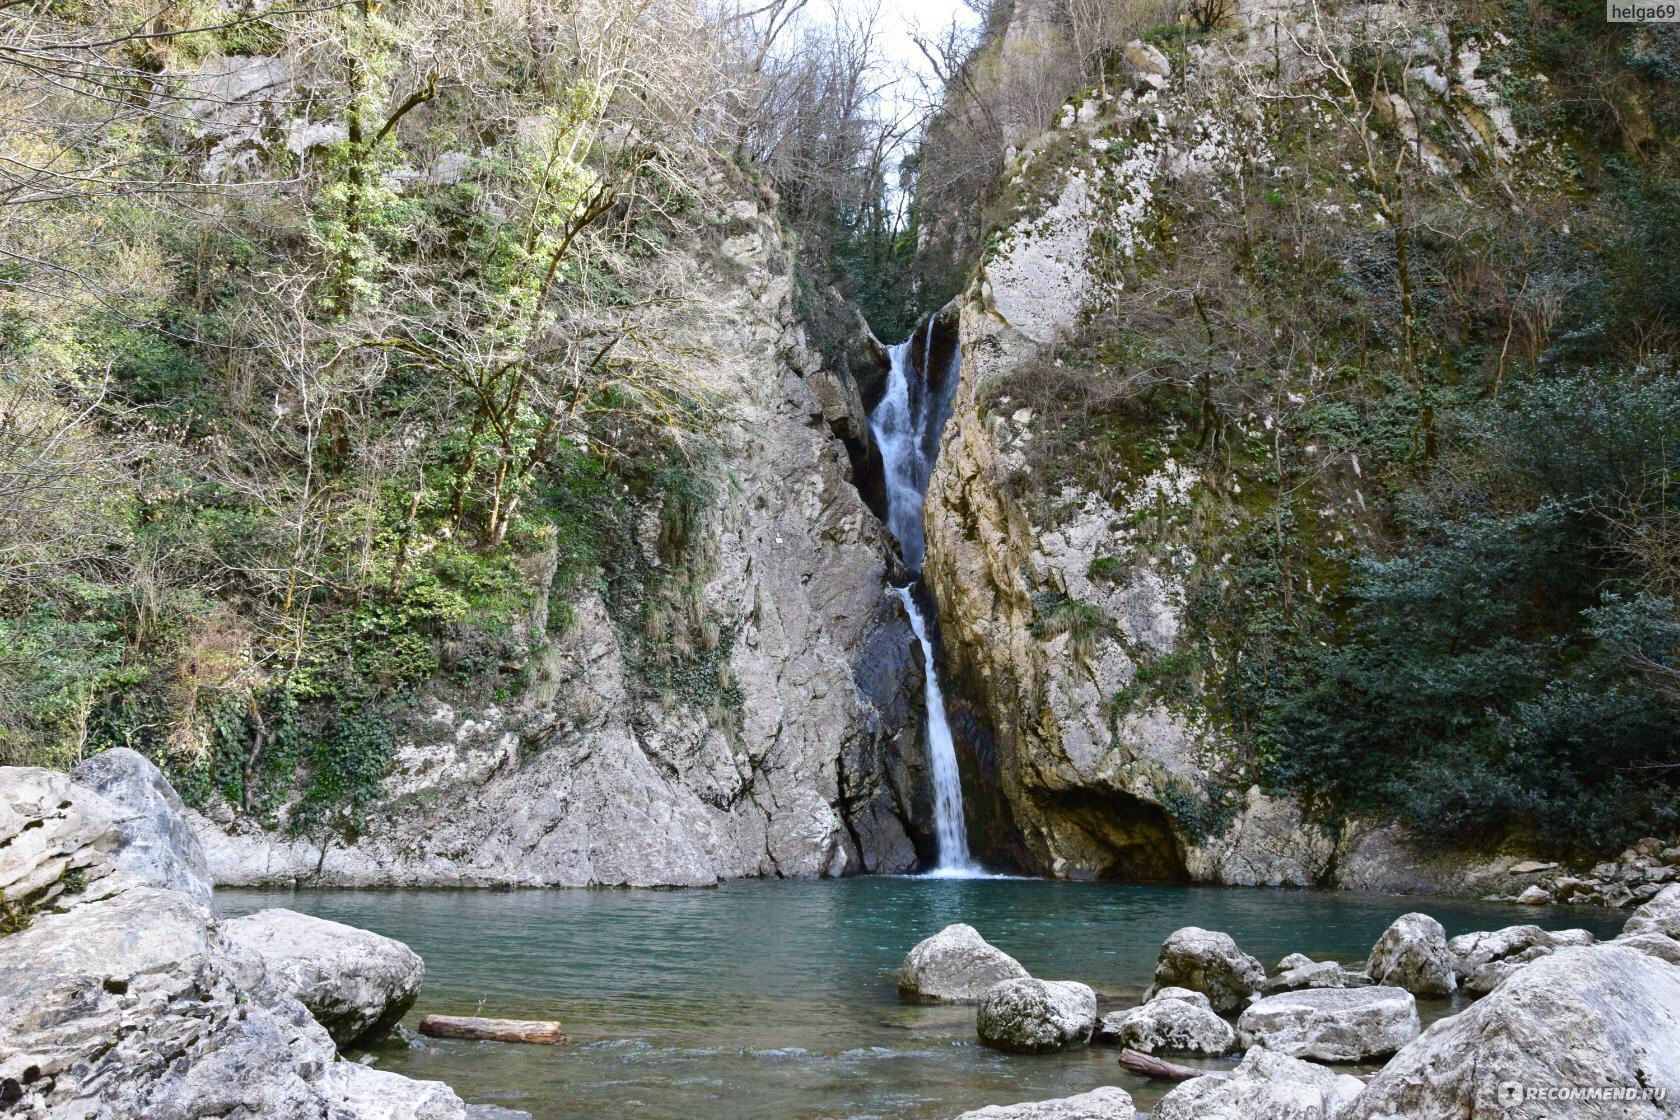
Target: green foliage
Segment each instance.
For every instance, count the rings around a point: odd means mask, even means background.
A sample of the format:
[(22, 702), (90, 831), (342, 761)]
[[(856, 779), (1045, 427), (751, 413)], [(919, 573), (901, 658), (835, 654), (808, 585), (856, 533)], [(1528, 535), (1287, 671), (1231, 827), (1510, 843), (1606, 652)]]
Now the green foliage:
[(66, 602), (41, 602), (13, 618), (0, 614), (0, 756), (17, 763), (43, 763), (67, 767), (78, 761), (88, 737), (91, 714), (100, 692), (122, 680), (123, 644), (119, 627), (97, 616), (95, 607), (83, 595)]
[(1680, 511), (1667, 489), (1649, 490), (1644, 483), (1680, 470), (1680, 380), (1593, 374), (1523, 386), (1506, 404), (1483, 408), (1467, 420), (1457, 455), (1483, 466), (1482, 486), (1415, 491), (1407, 503), (1406, 544), (1395, 555), (1358, 558), (1340, 606), (1347, 619), (1345, 638), (1326, 645), (1310, 630), (1287, 639), (1262, 690), (1258, 732), (1263, 769), (1275, 783), (1304, 792), (1320, 816), (1358, 815), (1403, 821), (1432, 836), (1487, 841), (1520, 826), (1562, 848), (1593, 852), (1674, 827), (1680, 779), (1680, 699), (1671, 685), (1680, 647), (1675, 601), (1662, 595), (1627, 590), (1660, 572), (1630, 568), (1616, 541), (1630, 519), (1654, 524)]
[(1187, 836), (1197, 843), (1203, 843), (1224, 833), (1234, 821), (1242, 805), (1242, 790), (1214, 777), (1199, 787), (1182, 780), (1171, 780), (1156, 792), (1160, 805)]
[(1070, 598), (1064, 594), (1046, 591), (1034, 592), (1033, 601), (1038, 616), (1030, 627), (1030, 633), (1043, 641), (1064, 634), (1069, 635), (1071, 648), (1078, 657), (1088, 658), (1094, 653), (1096, 642), (1102, 636), (1112, 631), (1112, 622), (1100, 608)]

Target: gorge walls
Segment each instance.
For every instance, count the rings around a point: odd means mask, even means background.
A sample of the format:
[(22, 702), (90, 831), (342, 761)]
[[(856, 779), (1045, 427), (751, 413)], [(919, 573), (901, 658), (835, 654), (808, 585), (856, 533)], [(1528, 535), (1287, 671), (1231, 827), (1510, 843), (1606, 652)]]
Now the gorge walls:
[[(636, 538), (649, 589), (682, 621), (672, 641), (696, 643), (691, 662), (667, 687), (653, 688), (637, 676), (645, 645), (614, 618), (612, 570), (572, 603), (540, 601), (516, 626), (508, 656), (528, 662), (526, 687), (511, 696), (469, 702), (438, 696), (408, 730), (377, 809), (354, 840), (262, 830), (223, 811), (199, 822), (213, 870), (220, 883), (320, 882), (345, 885), (693, 886), (738, 876), (814, 876), (912, 869), (931, 816), (917, 741), (922, 685), (914, 639), (886, 579), (898, 562), (885, 532), (857, 492), (838, 433), (868, 440), (857, 387), (825, 369), (793, 317), (788, 254), (767, 208), (743, 200), (728, 214), (715, 244), (697, 249), (671, 286), (712, 295), (677, 308), (689, 375), (725, 403), (711, 502), (684, 539), (673, 542), (669, 518), (657, 505), (640, 512)], [(534, 557), (531, 580), (545, 587), (553, 562)]]

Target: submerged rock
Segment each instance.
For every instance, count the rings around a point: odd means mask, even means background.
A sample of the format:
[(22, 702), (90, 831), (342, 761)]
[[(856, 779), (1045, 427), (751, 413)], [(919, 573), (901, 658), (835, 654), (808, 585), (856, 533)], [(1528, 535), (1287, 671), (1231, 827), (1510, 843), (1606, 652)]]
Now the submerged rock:
[(1416, 995), (1447, 996), (1456, 989), (1455, 958), (1448, 948), (1444, 930), (1440, 923), (1428, 915), (1414, 912), (1402, 915), (1382, 935), (1372, 949), (1367, 970), (1374, 983), (1402, 988)]
[(1094, 991), (1083, 983), (1048, 981), (1027, 978), (1002, 981), (986, 993), (977, 1010), (976, 1025), (981, 1042), (996, 1049), (1021, 1053), (1045, 1053), (1078, 1048), (1089, 1043), (1096, 1024), (1096, 997)]
[[(1542, 1088), (1597, 1087), (1631, 1092), (1628, 1101), (1546, 1100), (1533, 1106), (1550, 1120), (1649, 1120), (1672, 1115), (1673, 1102), (1680, 1099), (1680, 970), (1614, 941), (1603, 946), (1562, 948), (1521, 970), (1462, 1013), (1439, 1022), (1399, 1052), (1374, 1078), (1347, 1114), (1355, 1120), (1401, 1117), (1469, 1116), (1486, 1117), (1529, 1115), (1500, 1100), (1502, 1085)], [(1664, 1092), (1663, 1100), (1639, 1099), (1642, 1089)]]
[(1152, 1120), (1336, 1120), (1365, 1086), (1359, 1079), (1267, 1049), (1251, 1049), (1229, 1077), (1203, 1076), (1186, 1082), (1163, 1097), (1151, 1116)]
[(1088, 1092), (1063, 1098), (1006, 1105), (989, 1106), (961, 1114), (956, 1120), (1134, 1120), (1137, 1112), (1129, 1094), (1119, 1087), (1105, 1086)]
[(157, 766), (130, 748), (114, 748), (92, 756), (73, 770), (74, 782), (99, 794), (119, 810), (119, 840), (115, 856), (117, 874), (130, 882), (176, 890), (208, 908), (212, 906), (212, 883), (205, 853), (196, 835), (184, 817), (186, 807)]
[(1332, 1062), (1357, 1062), (1391, 1055), (1419, 1034), (1421, 1026), (1413, 995), (1398, 987), (1379, 986), (1337, 989), (1312, 989), (1266, 997), (1249, 1006), (1238, 1020), (1237, 1029), (1243, 1045), (1264, 1047), (1293, 1057)]
[(993, 986), (1003, 981), (1029, 977), (1028, 971), (1013, 958), (990, 944), (971, 926), (959, 923), (951, 925), (916, 945), (906, 957), (898, 976), (898, 994), (906, 1002), (935, 1002), (968, 1003), (979, 1002)]
[(1227, 1015), (1239, 1011), (1264, 984), (1265, 972), (1259, 961), (1241, 950), (1229, 935), (1196, 927), (1186, 927), (1176, 931), (1162, 944), (1154, 977), (1156, 990), (1169, 986), (1183, 987), (1206, 994), (1214, 1011)]
[(1151, 1055), (1221, 1056), (1235, 1047), (1236, 1035), (1230, 1024), (1209, 1009), (1207, 999), (1199, 993), (1189, 993), (1201, 1001), (1169, 997), (1164, 993), (1183, 989), (1167, 989), (1143, 1005), (1104, 1016), (1096, 1033), (1099, 1039)]
[(371, 1042), (389, 1031), (413, 1005), (425, 976), (423, 960), (403, 943), (366, 930), (283, 909), (269, 909), (225, 923), (224, 933), (232, 944), (261, 958), (264, 966), (261, 990), (299, 1000), (340, 1046)]

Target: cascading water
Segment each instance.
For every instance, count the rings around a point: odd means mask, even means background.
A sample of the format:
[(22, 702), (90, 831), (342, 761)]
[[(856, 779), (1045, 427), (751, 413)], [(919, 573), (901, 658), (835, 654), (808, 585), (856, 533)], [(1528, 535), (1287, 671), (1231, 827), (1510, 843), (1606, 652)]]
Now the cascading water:
[[(956, 377), (949, 372), (938, 392), (932, 384), (933, 323), (924, 326), (922, 376), (916, 377), (912, 347), (917, 335), (889, 349), (890, 369), (885, 391), (870, 418), (871, 430), (884, 462), (887, 526), (900, 544), (905, 565), (919, 575), (925, 552), (923, 509), (927, 485)], [(913, 584), (896, 589), (923, 651), (925, 674), (926, 733), (933, 784), (938, 862), (932, 874), (957, 877), (982, 873), (972, 859), (967, 842), (960, 775), (937, 672), (932, 638), (912, 591)]]
[(945, 713), (943, 696), (936, 672), (933, 646), (910, 587), (896, 588), (923, 652), (925, 668), (925, 704), (927, 712), (926, 730), (932, 774), (935, 805), (935, 833), (938, 844), (937, 874), (963, 874), (977, 871), (969, 851), (963, 814), (962, 792), (954, 745)]

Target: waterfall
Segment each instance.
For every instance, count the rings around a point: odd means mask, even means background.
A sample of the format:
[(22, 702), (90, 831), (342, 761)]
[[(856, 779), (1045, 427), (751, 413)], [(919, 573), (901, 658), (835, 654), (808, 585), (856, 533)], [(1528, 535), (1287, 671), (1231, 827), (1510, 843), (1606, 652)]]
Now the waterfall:
[(925, 703), (927, 714), (926, 734), (932, 772), (935, 807), (935, 832), (938, 845), (938, 863), (934, 873), (956, 874), (977, 872), (969, 852), (963, 813), (962, 791), (955, 750), (945, 712), (943, 697), (935, 666), (933, 645), (910, 587), (896, 588), (924, 654)]
[[(921, 376), (917, 378), (911, 352), (916, 335), (890, 348), (890, 370), (885, 391), (870, 417), (871, 430), (884, 463), (887, 526), (899, 543), (906, 566), (919, 575), (925, 553), (923, 510), (927, 485), (956, 381), (955, 370), (949, 370), (941, 385), (932, 385), (933, 322), (925, 324)], [(912, 592), (913, 584), (896, 589), (922, 649), (925, 672), (926, 735), (933, 785), (938, 862), (933, 874), (958, 876), (982, 873), (972, 860), (967, 843), (960, 776), (937, 671), (932, 637)]]

